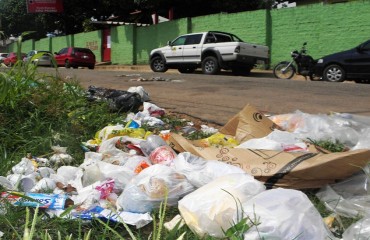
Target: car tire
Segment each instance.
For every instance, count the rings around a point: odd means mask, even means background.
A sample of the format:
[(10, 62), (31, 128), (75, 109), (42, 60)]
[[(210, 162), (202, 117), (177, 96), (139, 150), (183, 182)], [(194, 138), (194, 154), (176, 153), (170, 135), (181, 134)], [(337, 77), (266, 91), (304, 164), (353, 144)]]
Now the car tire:
[(194, 73), (195, 69), (194, 67), (181, 67), (183, 68), (178, 68), (178, 71), (181, 73), (186, 73), (184, 74), (189, 73)]
[(92, 65), (87, 67), (90, 69), (94, 69), (95, 67), (95, 65)]
[(220, 68), (218, 62), (216, 58), (212, 56), (207, 56), (202, 62), (202, 72), (205, 74), (213, 75), (218, 73), (220, 70)]
[(157, 57), (152, 58), (150, 62), (150, 66), (152, 71), (155, 72), (166, 72), (168, 69), (165, 64), (164, 60), (159, 56), (155, 56)]
[(325, 68), (324, 72), (323, 73), (323, 78), (325, 81), (334, 82), (343, 82), (345, 79), (345, 72), (341, 66), (334, 64), (332, 64)]
[(69, 60), (67, 60), (69, 59), (65, 60), (65, 68), (70, 68), (71, 66)]

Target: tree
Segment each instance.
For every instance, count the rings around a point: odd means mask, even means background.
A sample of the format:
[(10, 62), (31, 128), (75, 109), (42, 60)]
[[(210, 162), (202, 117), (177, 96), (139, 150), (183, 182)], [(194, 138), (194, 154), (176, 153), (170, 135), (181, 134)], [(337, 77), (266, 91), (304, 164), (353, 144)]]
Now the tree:
[[(7, 36), (13, 35), (18, 37), (22, 32), (31, 31), (35, 31), (35, 33), (25, 37), (37, 39), (45, 37), (47, 33), (57, 31), (63, 34), (73, 34), (85, 31), (90, 31), (102, 28), (105, 25), (92, 24), (91, 19), (102, 21), (112, 18), (120, 21), (146, 23), (152, 23), (151, 15), (155, 12), (162, 16), (166, 17), (170, 8), (173, 9), (174, 19), (204, 15), (225, 12), (230, 13), (260, 9), (272, 4), (274, 0), (185, 0), (92, 0), (81, 0), (77, 1), (71, 0), (63, 0), (64, 13), (27, 13), (26, 1), (22, 0), (0, 0), (0, 16), (2, 24), (1, 28)], [(135, 11), (140, 14), (130, 14)]]

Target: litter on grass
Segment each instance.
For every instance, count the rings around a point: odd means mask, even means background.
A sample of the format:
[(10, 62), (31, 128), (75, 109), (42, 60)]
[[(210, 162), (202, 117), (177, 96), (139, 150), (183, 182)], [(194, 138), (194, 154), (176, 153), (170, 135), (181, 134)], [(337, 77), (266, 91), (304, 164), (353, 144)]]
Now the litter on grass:
[[(245, 239), (277, 238), (322, 239), (335, 239), (318, 212), (301, 189), (308, 188), (319, 188), (318, 196), (333, 213), (353, 217), (363, 216), (360, 223), (366, 229), (360, 233), (355, 231), (359, 225), (352, 226), (343, 236), (345, 240), (354, 236), (358, 237), (368, 233), (369, 225), (367, 186), (369, 174), (363, 174), (370, 159), (370, 119), (354, 115), (333, 113), (328, 115), (321, 114), (315, 115), (298, 112), (281, 115), (264, 116), (251, 106), (247, 106), (219, 130), (203, 126), (201, 130), (211, 135), (207, 138), (191, 141), (185, 138), (186, 134), (197, 131), (191, 124), (175, 133), (168, 130), (158, 134), (177, 154), (169, 161), (151, 161), (150, 154), (144, 154), (141, 148), (152, 133), (141, 127), (145, 124), (154, 127), (163, 127), (162, 117), (166, 114), (165, 110), (141, 99), (150, 97), (142, 88), (120, 92), (93, 87), (89, 89), (89, 99), (114, 101), (118, 96), (133, 96), (134, 101), (117, 101), (115, 109), (139, 109), (139, 103), (143, 105), (143, 111), (134, 111), (127, 115), (126, 124), (107, 126), (97, 131), (94, 138), (82, 143), (85, 154), (83, 164), (71, 167), (73, 157), (68, 155), (68, 150), (58, 145), (53, 148), (54, 154), (49, 158), (28, 156), (21, 159), (7, 176), (0, 176), (0, 183), (4, 191), (0, 197), (17, 206), (42, 207), (52, 216), (78, 218), (89, 220), (95, 217), (129, 224), (141, 228), (152, 221), (150, 214), (166, 198), (170, 206), (179, 206), (180, 215), (172, 222), (184, 221), (192, 231), (201, 236), (225, 237), (225, 230), (244, 219), (249, 226), (243, 234)], [(312, 143), (321, 140), (337, 141), (346, 145), (346, 151), (338, 153), (324, 153)], [(65, 216), (61, 214), (71, 205), (75, 207)], [(161, 146), (152, 151), (164, 155)], [(333, 198), (338, 203), (333, 205)]]

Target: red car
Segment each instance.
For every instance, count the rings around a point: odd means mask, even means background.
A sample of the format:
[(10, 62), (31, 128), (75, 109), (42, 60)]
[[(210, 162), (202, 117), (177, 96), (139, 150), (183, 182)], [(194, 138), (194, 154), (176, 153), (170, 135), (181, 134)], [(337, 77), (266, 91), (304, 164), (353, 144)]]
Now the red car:
[(73, 67), (74, 68), (83, 67), (87, 67), (90, 69), (94, 69), (96, 61), (95, 55), (94, 54), (91, 50), (87, 48), (72, 47), (62, 48), (59, 52), (54, 52), (55, 56), (54, 56), (58, 66), (64, 66), (67, 68)]
[[(16, 52), (10, 52), (7, 56), (7, 57), (3, 59), (3, 63), (8, 66), (12, 66), (18, 61), (17, 54)], [(23, 58), (26, 57), (26, 54), (25, 53), (21, 53), (21, 57), (22, 59), (19, 60), (23, 61)]]

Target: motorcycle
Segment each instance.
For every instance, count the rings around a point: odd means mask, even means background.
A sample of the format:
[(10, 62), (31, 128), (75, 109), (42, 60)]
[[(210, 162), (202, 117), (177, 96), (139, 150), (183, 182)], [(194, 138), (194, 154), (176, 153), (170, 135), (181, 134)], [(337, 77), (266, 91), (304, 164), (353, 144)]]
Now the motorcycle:
[(307, 81), (308, 76), (310, 80), (314, 81), (321, 80), (321, 77), (315, 76), (314, 69), (317, 61), (312, 58), (307, 52), (306, 48), (307, 42), (304, 42), (302, 47), (300, 51), (296, 50), (292, 51), (291, 54), (292, 59), (290, 62), (286, 61), (279, 62), (273, 69), (274, 77), (282, 79), (291, 79), (295, 74), (304, 76)]

